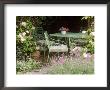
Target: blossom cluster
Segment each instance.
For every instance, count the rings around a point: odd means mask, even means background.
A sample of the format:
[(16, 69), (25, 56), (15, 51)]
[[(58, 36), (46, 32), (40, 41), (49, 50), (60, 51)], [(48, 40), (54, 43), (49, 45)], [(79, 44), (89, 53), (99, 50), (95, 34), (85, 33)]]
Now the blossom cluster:
[(22, 42), (26, 40), (25, 37), (26, 33), (24, 31), (23, 33), (19, 33), (18, 38), (20, 38), (21, 42)]
[[(26, 22), (21, 22), (20, 25), (26, 28), (28, 25), (28, 23)], [(35, 28), (33, 25), (31, 29), (34, 30)]]
[(61, 31), (69, 31), (69, 28), (63, 27), (62, 27), (58, 30)]
[[(23, 43), (26, 39), (26, 36), (29, 35), (30, 31), (28, 30), (23, 31), (25, 32), (18, 33), (20, 34), (16, 36), (19, 36), (17, 37), (21, 39), (19, 40)], [(20, 25), (24, 27), (26, 28), (24, 29), (27, 29), (28, 23), (26, 22), (21, 22)], [(32, 26), (31, 30), (32, 28), (32, 30), (36, 28), (33, 26)], [(17, 24), (16, 27), (17, 28), (18, 28)]]
[(22, 22), (21, 25), (25, 27), (27, 26), (27, 23), (26, 22)]

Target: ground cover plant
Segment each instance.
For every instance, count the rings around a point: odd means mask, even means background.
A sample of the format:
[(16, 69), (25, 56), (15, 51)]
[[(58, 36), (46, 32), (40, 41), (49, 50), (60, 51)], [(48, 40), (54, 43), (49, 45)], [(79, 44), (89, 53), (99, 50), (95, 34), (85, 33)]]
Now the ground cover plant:
[(69, 58), (65, 58), (64, 63), (60, 63), (62, 62), (60, 61), (56, 64), (51, 67), (47, 72), (49, 74), (94, 74), (94, 61), (92, 59), (94, 58), (89, 58), (88, 60), (80, 57), (78, 58), (71, 58), (73, 59)]
[(16, 69), (17, 73), (25, 73), (30, 71), (34, 69), (39, 69), (41, 66), (40, 62), (36, 62), (35, 60), (31, 59), (30, 59), (26, 61), (17, 61), (17, 64)]

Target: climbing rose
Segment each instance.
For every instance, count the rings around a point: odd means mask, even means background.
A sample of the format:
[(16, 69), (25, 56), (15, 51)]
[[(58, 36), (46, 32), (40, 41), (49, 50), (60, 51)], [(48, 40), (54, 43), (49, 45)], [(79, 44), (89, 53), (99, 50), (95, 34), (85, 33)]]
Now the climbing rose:
[(18, 37), (21, 39), (21, 42), (25, 41), (25, 38), (24, 37), (26, 33), (22, 32), (24, 33), (19, 33)]
[(29, 33), (29, 31), (26, 31), (26, 33)]
[(23, 38), (26, 34), (24, 31), (22, 34)]
[(26, 22), (22, 22), (21, 25), (25, 27), (26, 27)]
[(21, 42), (25, 41), (26, 39), (22, 37), (21, 40)]

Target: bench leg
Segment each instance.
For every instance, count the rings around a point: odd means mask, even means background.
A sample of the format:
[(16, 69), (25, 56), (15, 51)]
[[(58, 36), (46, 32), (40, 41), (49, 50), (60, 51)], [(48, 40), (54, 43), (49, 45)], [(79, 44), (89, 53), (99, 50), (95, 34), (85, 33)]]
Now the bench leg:
[(49, 63), (50, 59), (50, 52), (48, 52), (48, 56), (47, 60)]

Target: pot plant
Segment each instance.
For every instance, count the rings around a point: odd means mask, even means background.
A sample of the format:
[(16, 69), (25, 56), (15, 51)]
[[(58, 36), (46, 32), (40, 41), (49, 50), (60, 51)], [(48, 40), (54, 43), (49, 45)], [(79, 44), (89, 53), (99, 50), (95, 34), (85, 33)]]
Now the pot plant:
[(67, 31), (69, 31), (69, 28), (63, 27), (62, 27), (58, 30), (61, 31), (61, 34), (66, 34)]

